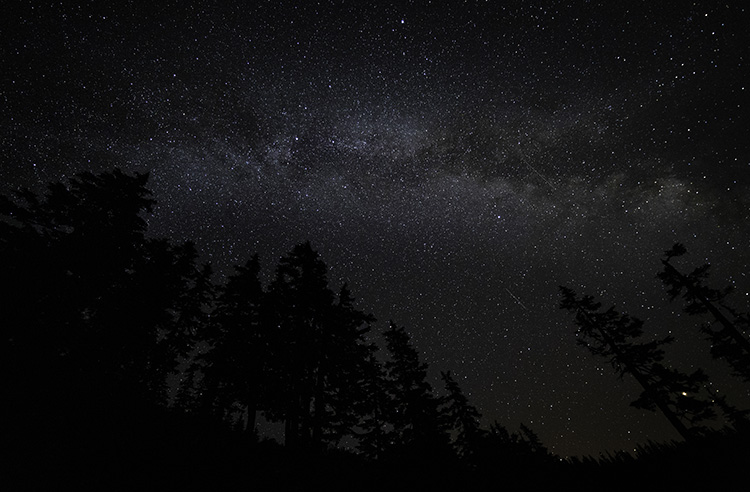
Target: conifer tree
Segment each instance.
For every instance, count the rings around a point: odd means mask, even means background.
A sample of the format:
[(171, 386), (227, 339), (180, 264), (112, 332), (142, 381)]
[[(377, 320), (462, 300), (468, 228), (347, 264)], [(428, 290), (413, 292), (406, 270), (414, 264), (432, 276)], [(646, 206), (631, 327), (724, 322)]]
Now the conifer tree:
[(360, 390), (368, 354), (371, 350), (363, 338), (373, 318), (353, 307), (353, 299), (345, 286), (337, 296), (328, 288), (327, 267), (308, 242), (296, 246), (280, 262), (268, 296), (268, 311), (274, 350), (274, 362), (266, 373), (271, 379), (267, 415), (273, 420), (283, 420), (285, 424), (285, 440), (287, 445), (293, 447), (301, 445), (317, 447), (338, 441), (343, 435), (352, 434), (360, 419), (355, 415), (356, 401), (365, 397)]
[(116, 170), (99, 174), (79, 173), (64, 183), (52, 183), (41, 197), (28, 190), (0, 199), (0, 278), (6, 288), (0, 311), (6, 343), (2, 344), (2, 360), (9, 380), (5, 398), (14, 402), (12, 419), (25, 447), (57, 442), (100, 442), (102, 432), (126, 434), (135, 430), (134, 422), (152, 411), (166, 396), (164, 381), (179, 350), (172, 332), (195, 329), (193, 290), (202, 280), (192, 246), (148, 238), (145, 214), (151, 212), (154, 203), (146, 186), (148, 174), (128, 175)]
[(362, 417), (357, 435), (358, 443), (357, 448), (368, 458), (377, 459), (382, 457), (388, 448), (391, 427), (388, 421), (389, 415), (392, 415), (393, 402), (388, 392), (389, 384), (385, 368), (375, 356), (374, 349), (368, 356), (361, 388), (366, 397), (361, 403), (359, 412)]
[[(704, 281), (708, 278), (710, 265), (705, 264), (697, 268), (687, 275), (682, 274), (671, 262), (672, 258), (684, 255), (687, 251), (682, 244), (678, 243), (665, 252), (665, 256), (662, 260), (665, 269), (656, 276), (664, 282), (671, 300), (681, 296), (685, 303), (684, 310), (687, 314), (694, 315), (709, 313), (714, 319), (714, 323), (705, 323), (700, 330), (707, 335), (707, 340), (711, 341), (711, 353), (713, 357), (725, 359), (736, 375), (750, 383), (750, 342), (746, 331), (750, 325), (748, 314), (739, 312), (731, 308), (725, 301), (732, 290), (731, 286), (721, 290), (706, 286)], [(718, 329), (711, 326), (718, 325)]]
[(370, 332), (370, 324), (376, 321), (374, 317), (354, 307), (355, 300), (352, 296), (348, 286), (344, 284), (337, 295), (332, 314), (328, 346), (321, 365), (326, 378), (319, 388), (319, 395), (316, 399), (315, 420), (312, 437), (314, 442), (336, 443), (342, 436), (353, 434), (356, 427), (360, 427), (372, 404), (370, 400), (374, 395), (369, 394), (367, 385), (373, 372), (378, 370), (378, 364), (374, 356), (377, 346), (366, 341), (364, 336)]
[(141, 214), (150, 212), (153, 203), (146, 188), (147, 175), (129, 176), (117, 170), (102, 174), (82, 173), (71, 178), (68, 184), (53, 183), (41, 199), (28, 190), (18, 193), (15, 200), (5, 197), (0, 200), (0, 213), (8, 219), (0, 222), (0, 245), (3, 258), (3, 278), (15, 283), (8, 290), (0, 311), (10, 343), (5, 359), (16, 370), (23, 371), (16, 378), (27, 381), (36, 372), (42, 385), (60, 377), (60, 383), (50, 385), (63, 393), (78, 381), (86, 381), (81, 391), (90, 395), (96, 390), (111, 391), (120, 383), (146, 380), (158, 327), (168, 320), (171, 304), (164, 299), (154, 300), (144, 295), (142, 279), (153, 275), (156, 268), (149, 261), (151, 243), (145, 236), (147, 225)]
[[(150, 302), (127, 301), (132, 305), (138, 305), (137, 312), (146, 319), (158, 320), (157, 340), (149, 361), (153, 374), (148, 383), (153, 398), (163, 402), (167, 401), (171, 390), (168, 380), (169, 375), (174, 373), (177, 366), (189, 360), (200, 339), (200, 332), (209, 322), (216, 289), (212, 282), (212, 268), (210, 264), (197, 265), (198, 252), (190, 241), (176, 246), (165, 240), (149, 240), (142, 266), (136, 269), (134, 280), (138, 286), (136, 290), (141, 298), (146, 298)], [(192, 395), (183, 402), (194, 400), (196, 388), (179, 388), (180, 398)]]
[(444, 422), (439, 407), (439, 399), (434, 396), (432, 388), (427, 379), (427, 365), (420, 362), (417, 351), (412, 345), (409, 336), (404, 329), (392, 322), (383, 335), (391, 358), (385, 363), (388, 379), (388, 385), (392, 403), (391, 413), (387, 421), (393, 426), (389, 436), (391, 448), (398, 454), (404, 452), (439, 453), (449, 445)]
[(519, 427), (521, 431), (519, 435), (520, 440), (524, 441), (533, 455), (548, 456), (549, 452), (534, 431), (523, 423), (521, 423)]
[(560, 287), (563, 297), (560, 307), (575, 313), (575, 322), (578, 327), (578, 343), (587, 347), (591, 353), (608, 359), (612, 366), (621, 378), (626, 374), (632, 375), (643, 388), (642, 394), (630, 405), (650, 410), (659, 409), (683, 438), (690, 441), (696, 432), (701, 430), (700, 423), (715, 416), (711, 404), (697, 394), (708, 379), (699, 369), (689, 375), (661, 365), (665, 353), (662, 347), (672, 341), (672, 337), (640, 343), (635, 340), (643, 335), (643, 321), (620, 313), (611, 308), (601, 312), (601, 303), (595, 303), (591, 296), (578, 297), (571, 289)]
[(480, 426), (481, 415), (475, 407), (471, 405), (458, 384), (449, 372), (441, 372), (441, 376), (444, 382), (448, 394), (444, 399), (444, 405), (443, 412), (450, 428), (456, 436), (454, 443), (459, 458), (470, 463), (474, 462), (475, 455), (486, 433)]
[(553, 462), (554, 458), (533, 431), (522, 423), (518, 432), (510, 432), (498, 422), (493, 422), (484, 436), (475, 458), (480, 473), (490, 474), (496, 474), (498, 470), (504, 470), (508, 488), (516, 489), (529, 488), (539, 484), (541, 477)]
[(289, 254), (281, 258), (276, 270), (276, 277), (270, 287), (268, 298), (269, 316), (272, 331), (273, 347), (277, 349), (272, 366), (267, 373), (272, 390), (266, 415), (272, 420), (283, 421), (285, 426), (285, 444), (289, 447), (309, 444), (311, 425), (310, 419), (321, 352), (323, 345), (322, 341), (333, 304), (334, 297), (327, 284), (326, 267), (310, 244), (296, 245)]
[(235, 267), (235, 273), (229, 277), (219, 294), (213, 314), (212, 327), (215, 331), (212, 337), (212, 349), (205, 357), (206, 364), (205, 371), (208, 384), (212, 386), (208, 391), (224, 414), (233, 408), (240, 408), (245, 418), (244, 429), (253, 434), (255, 430), (256, 414), (264, 399), (265, 389), (264, 372), (268, 367), (271, 355), (268, 328), (262, 321), (262, 306), (264, 295), (259, 278), (259, 257), (255, 255), (243, 265)]

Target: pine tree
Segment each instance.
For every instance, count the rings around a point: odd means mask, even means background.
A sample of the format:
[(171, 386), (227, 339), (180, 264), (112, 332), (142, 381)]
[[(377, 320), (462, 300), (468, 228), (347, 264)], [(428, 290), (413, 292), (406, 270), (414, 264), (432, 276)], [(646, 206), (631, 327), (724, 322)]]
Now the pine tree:
[[(169, 375), (174, 373), (175, 368), (190, 359), (200, 340), (200, 332), (208, 324), (215, 295), (215, 287), (212, 282), (212, 268), (210, 264), (199, 266), (197, 262), (198, 254), (193, 244), (189, 242), (175, 246), (166, 240), (150, 240), (147, 246), (142, 266), (136, 269), (137, 295), (149, 302), (127, 301), (139, 305), (138, 311), (142, 317), (158, 320), (157, 340), (149, 361), (153, 374), (148, 384), (152, 397), (163, 402), (169, 400), (170, 387), (168, 380)], [(195, 388), (178, 388), (183, 404), (195, 400)], [(170, 306), (165, 311), (162, 306)]]
[(270, 363), (270, 357), (268, 327), (262, 322), (262, 306), (264, 299), (264, 293), (259, 279), (260, 263), (256, 254), (244, 265), (235, 267), (235, 273), (228, 277), (227, 283), (221, 288), (212, 317), (213, 335), (210, 340), (212, 348), (203, 359), (206, 378), (208, 397), (213, 399), (223, 415), (238, 407), (245, 417), (244, 430), (251, 434), (255, 432), (256, 413), (263, 404), (266, 387), (264, 373)]
[(326, 321), (330, 316), (333, 304), (333, 294), (327, 286), (326, 267), (308, 243), (295, 246), (291, 252), (280, 260), (276, 270), (276, 277), (270, 287), (268, 298), (269, 320), (275, 356), (267, 375), (270, 380), (269, 406), (265, 413), (272, 420), (285, 422), (285, 444), (289, 447), (309, 444), (311, 407), (313, 401), (316, 375)]
[(1, 313), (9, 343), (5, 361), (10, 363), (14, 371), (21, 371), (16, 380), (28, 380), (35, 373), (42, 385), (49, 383), (55, 389), (71, 395), (73, 383), (86, 381), (81, 393), (92, 395), (97, 391), (123, 391), (119, 384), (147, 379), (152, 351), (156, 342), (158, 327), (168, 319), (170, 304), (153, 300), (143, 295), (141, 279), (149, 275), (149, 251), (151, 242), (145, 236), (147, 225), (141, 214), (150, 212), (154, 203), (146, 186), (148, 175), (128, 176), (117, 170), (99, 175), (84, 172), (71, 178), (68, 184), (56, 183), (49, 186), (46, 194), (40, 198), (28, 190), (18, 193), (15, 201), (4, 196), (0, 201), (0, 212), (8, 219), (0, 222), (0, 246), (3, 257), (3, 278), (15, 283), (7, 289)]
[(454, 443), (459, 458), (469, 463), (474, 463), (476, 454), (486, 433), (480, 426), (481, 415), (475, 407), (471, 405), (458, 384), (449, 372), (441, 372), (441, 376), (444, 382), (448, 394), (443, 401), (444, 405), (443, 411), (450, 429), (456, 435)]
[(357, 447), (367, 458), (376, 459), (383, 457), (388, 447), (390, 433), (392, 429), (387, 420), (392, 413), (393, 403), (388, 392), (389, 384), (385, 368), (375, 356), (374, 349), (369, 355), (365, 366), (366, 370), (361, 385), (362, 392), (367, 396), (360, 404), (359, 412), (362, 416), (357, 434), (358, 443)]
[(533, 455), (548, 457), (549, 456), (549, 452), (534, 431), (523, 423), (519, 425), (521, 431), (519, 435), (520, 440), (524, 442)]
[(713, 357), (726, 360), (736, 375), (750, 383), (750, 343), (745, 332), (750, 324), (748, 314), (738, 312), (726, 304), (725, 300), (732, 290), (731, 286), (721, 290), (708, 287), (704, 282), (708, 278), (710, 265), (704, 264), (685, 276), (671, 264), (672, 258), (684, 255), (687, 251), (682, 244), (678, 243), (665, 252), (665, 256), (662, 260), (665, 269), (657, 275), (663, 282), (672, 301), (681, 295), (685, 303), (684, 311), (691, 315), (710, 313), (719, 329), (712, 328), (712, 323), (704, 324), (701, 329), (711, 343), (711, 353)]
[(377, 348), (374, 344), (366, 342), (365, 336), (370, 330), (370, 324), (375, 321), (373, 316), (354, 307), (355, 301), (345, 283), (340, 289), (333, 307), (328, 346), (322, 362), (322, 372), (326, 374), (325, 383), (319, 390), (330, 394), (317, 398), (316, 403), (326, 403), (315, 406), (315, 424), (313, 428), (313, 442), (337, 443), (342, 436), (353, 434), (355, 428), (360, 427), (371, 405), (369, 389), (367, 385), (373, 372), (378, 370), (374, 354)]
[(385, 363), (388, 379), (388, 385), (392, 403), (391, 413), (387, 420), (393, 426), (389, 436), (391, 450), (397, 453), (439, 453), (448, 447), (448, 439), (444, 423), (439, 408), (439, 399), (435, 397), (431, 386), (427, 381), (427, 365), (420, 362), (417, 351), (411, 344), (410, 338), (404, 329), (392, 322), (383, 335), (391, 358)]
[(535, 433), (528, 427), (521, 422), (520, 431), (511, 433), (498, 422), (493, 422), (482, 440), (475, 457), (479, 473), (490, 476), (502, 473), (506, 486), (511, 489), (534, 489), (542, 486), (544, 476), (554, 462), (554, 457), (541, 442)]
[(572, 290), (561, 286), (562, 298), (560, 307), (575, 313), (575, 322), (579, 328), (577, 333), (578, 343), (585, 346), (595, 355), (607, 358), (621, 379), (626, 373), (632, 375), (642, 387), (643, 391), (639, 398), (630, 404), (636, 407), (651, 410), (659, 409), (683, 438), (689, 441), (700, 428), (699, 423), (714, 416), (711, 403), (696, 395), (707, 380), (702, 371), (698, 370), (688, 375), (661, 365), (665, 353), (662, 347), (672, 341), (672, 337), (641, 343), (634, 341), (643, 335), (643, 321), (620, 313), (611, 308), (601, 312), (601, 303), (595, 303), (590, 295), (578, 298)]
[[(165, 395), (164, 379), (173, 365), (172, 331), (187, 327), (189, 289), (200, 279), (194, 252), (189, 245), (173, 245), (166, 241), (147, 238), (145, 214), (150, 213), (154, 203), (146, 186), (148, 174), (128, 175), (116, 170), (99, 174), (79, 173), (65, 183), (52, 183), (41, 197), (27, 190), (17, 193), (14, 198), (0, 197), (0, 276), (5, 288), (0, 310), (5, 340), (0, 354), (9, 380), (5, 397), (13, 402), (11, 419), (24, 448), (34, 452), (67, 442), (82, 443), (77, 451), (84, 453), (90, 443), (115, 446), (116, 440), (102, 441), (102, 434), (117, 434), (123, 439), (143, 427), (145, 415), (152, 414)], [(55, 459), (69, 458), (61, 451)]]
[(353, 307), (353, 300), (345, 286), (337, 297), (328, 287), (326, 266), (308, 242), (296, 246), (280, 262), (268, 296), (269, 315), (275, 358), (268, 372), (273, 390), (269, 395), (269, 406), (266, 413), (270, 419), (285, 421), (285, 442), (290, 447), (303, 445), (317, 447), (336, 442), (344, 435), (353, 433), (359, 419), (355, 411), (357, 401), (365, 397), (361, 392), (367, 355), (372, 349), (367, 346), (364, 337), (372, 318)]

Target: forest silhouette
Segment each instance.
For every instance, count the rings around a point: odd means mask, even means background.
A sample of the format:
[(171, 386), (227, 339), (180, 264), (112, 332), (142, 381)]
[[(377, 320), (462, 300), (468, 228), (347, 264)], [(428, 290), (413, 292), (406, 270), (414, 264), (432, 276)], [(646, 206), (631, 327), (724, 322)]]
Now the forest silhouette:
[[(562, 287), (560, 308), (574, 314), (572, 337), (597, 356), (607, 359), (618, 377), (633, 377), (644, 389), (632, 406), (662, 413), (684, 441), (642, 444), (634, 455), (620, 451), (608, 456), (563, 459), (551, 453), (527, 425), (511, 432), (498, 422), (482, 428), (481, 417), (450, 372), (441, 372), (443, 388), (435, 389), (406, 329), (391, 321), (385, 331), (376, 334), (374, 317), (358, 307), (346, 284), (331, 288), (325, 264), (308, 241), (300, 243), (282, 257), (268, 286), (261, 285), (259, 256), (253, 255), (219, 284), (192, 243), (149, 237), (146, 218), (154, 208), (146, 174), (129, 175), (117, 169), (100, 174), (78, 173), (66, 183), (52, 183), (41, 196), (26, 189), (0, 199), (0, 247), (5, 293), (0, 314), (4, 334), (2, 356), (5, 372), (7, 479), (19, 489), (47, 489), (50, 484), (81, 489), (195, 490), (249, 488), (257, 490), (478, 490), (555, 488), (577, 490), (698, 487), (741, 482), (744, 464), (750, 463), (748, 413), (711, 391), (704, 371), (685, 373), (669, 364), (665, 349), (674, 339), (644, 340), (643, 322)], [(659, 276), (672, 299), (682, 298), (685, 313), (708, 318), (699, 333), (675, 333), (679, 337), (705, 336), (711, 356), (727, 363), (742, 385), (750, 382), (749, 316), (730, 307), (728, 290), (708, 287), (708, 265), (683, 275), (670, 261), (686, 252), (680, 244), (665, 252)], [(258, 417), (283, 425), (283, 444), (258, 435)]]

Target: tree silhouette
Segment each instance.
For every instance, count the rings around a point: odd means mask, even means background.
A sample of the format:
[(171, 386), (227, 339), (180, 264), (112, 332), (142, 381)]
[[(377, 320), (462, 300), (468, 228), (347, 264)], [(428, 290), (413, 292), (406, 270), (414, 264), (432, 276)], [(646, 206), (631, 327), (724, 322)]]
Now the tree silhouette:
[(357, 449), (369, 458), (374, 459), (382, 458), (389, 447), (389, 437), (392, 427), (387, 420), (393, 411), (393, 404), (389, 390), (389, 384), (386, 371), (382, 364), (376, 359), (374, 350), (368, 357), (361, 388), (366, 397), (362, 402), (360, 413), (362, 417), (357, 434), (358, 443)]
[[(201, 389), (200, 379), (206, 375), (200, 372), (202, 367), (196, 354), (199, 350), (199, 345), (204, 341), (206, 328), (211, 326), (211, 317), (217, 293), (216, 287), (212, 282), (212, 268), (210, 264), (206, 264), (200, 269), (196, 269), (192, 275), (186, 276), (192, 280), (184, 287), (184, 293), (181, 297), (180, 308), (175, 317), (175, 328), (167, 332), (162, 341), (166, 349), (161, 351), (165, 366), (171, 361), (173, 367), (186, 366), (176, 390), (173, 403), (174, 407), (186, 411), (193, 411), (201, 406)], [(168, 393), (171, 388), (165, 388)]]
[(168, 377), (179, 363), (189, 358), (199, 340), (199, 335), (203, 327), (207, 325), (216, 289), (211, 281), (212, 269), (209, 263), (199, 267), (197, 262), (198, 254), (192, 242), (175, 245), (163, 239), (148, 241), (138, 267), (134, 269), (132, 292), (138, 297), (133, 299), (120, 298), (124, 305), (137, 306), (136, 312), (146, 320), (156, 321), (156, 343), (150, 351), (149, 363), (151, 374), (149, 380), (144, 382), (150, 390), (150, 397), (156, 401), (167, 402), (171, 389), (168, 383)]
[(318, 447), (326, 443), (334, 443), (347, 434), (352, 434), (359, 421), (356, 402), (366, 397), (362, 392), (360, 383), (365, 377), (365, 368), (371, 348), (365, 341), (364, 336), (373, 318), (354, 308), (352, 299), (347, 288), (343, 287), (338, 297), (328, 288), (325, 264), (307, 242), (295, 246), (290, 253), (281, 259), (268, 295), (269, 317), (275, 349), (274, 363), (268, 372), (273, 390), (269, 395), (269, 405), (266, 412), (270, 419), (285, 421), (285, 441), (288, 446), (295, 447), (300, 445)]
[(696, 432), (700, 430), (699, 423), (714, 416), (711, 403), (696, 395), (703, 384), (707, 382), (707, 378), (700, 369), (688, 375), (662, 365), (664, 351), (661, 347), (671, 342), (673, 337), (642, 343), (633, 341), (643, 335), (643, 321), (620, 313), (611, 308), (601, 312), (601, 303), (595, 303), (592, 296), (577, 297), (571, 289), (560, 287), (562, 293), (561, 308), (575, 313), (575, 322), (578, 327), (578, 343), (587, 347), (592, 354), (607, 358), (620, 377), (630, 373), (643, 388), (642, 395), (630, 405), (654, 411), (658, 407), (680, 435), (687, 440), (692, 439)]
[(456, 435), (454, 443), (459, 458), (469, 463), (474, 463), (477, 450), (485, 436), (486, 432), (480, 428), (481, 415), (475, 407), (471, 405), (458, 384), (449, 372), (440, 372), (448, 394), (444, 400), (444, 407), (443, 412), (447, 420), (450, 430)]
[(671, 264), (672, 258), (686, 254), (686, 248), (677, 242), (670, 250), (665, 251), (665, 257), (661, 260), (664, 267), (663, 271), (657, 274), (666, 287), (672, 301), (680, 295), (685, 302), (684, 311), (691, 315), (710, 313), (720, 328), (713, 329), (710, 323), (704, 324), (701, 329), (711, 343), (711, 353), (713, 357), (725, 359), (736, 375), (750, 383), (750, 341), (743, 332), (750, 324), (748, 313), (739, 313), (725, 303), (725, 299), (732, 290), (731, 286), (721, 290), (706, 286), (704, 282), (708, 278), (710, 265), (705, 264), (695, 269), (688, 275), (684, 275)]
[(393, 426), (389, 436), (391, 450), (397, 454), (410, 453), (439, 454), (448, 448), (448, 440), (444, 422), (439, 407), (439, 399), (434, 396), (431, 385), (427, 381), (427, 365), (420, 362), (416, 349), (411, 345), (410, 338), (404, 329), (391, 322), (384, 335), (390, 358), (385, 364), (388, 380), (388, 387), (391, 398), (392, 406), (388, 421)]
[(537, 435), (532, 429), (521, 423), (520, 426), (520, 440), (526, 444), (531, 453), (537, 455), (548, 456), (549, 452)]
[(143, 295), (143, 279), (148, 276), (149, 241), (145, 237), (146, 223), (140, 214), (150, 211), (153, 203), (145, 186), (147, 175), (128, 176), (117, 170), (100, 175), (82, 173), (72, 178), (68, 186), (58, 183), (50, 185), (42, 199), (27, 191), (19, 192), (16, 202), (4, 196), (0, 204), (0, 211), (6, 218), (1, 224), (4, 278), (15, 282), (3, 303), (2, 314), (9, 342), (6, 357), (21, 382), (33, 376), (44, 385), (59, 377), (64, 381), (49, 385), (60, 390), (85, 380), (84, 393), (91, 394), (92, 390), (111, 391), (126, 379), (144, 380), (159, 323), (167, 321), (169, 305), (159, 304)]
[(327, 383), (333, 395), (326, 397), (327, 405), (321, 407), (317, 428), (326, 433), (322, 437), (325, 442), (336, 442), (344, 435), (357, 434), (354, 429), (360, 427), (375, 403), (372, 399), (378, 397), (370, 393), (373, 388), (368, 386), (373, 374), (378, 371), (379, 365), (374, 356), (377, 349), (375, 345), (366, 341), (365, 336), (370, 330), (370, 324), (375, 321), (375, 317), (353, 307), (355, 301), (345, 283), (340, 290), (333, 308), (329, 350), (324, 362)]
[[(162, 465), (177, 474), (187, 468), (210, 469), (205, 485), (218, 474), (228, 481), (272, 488), (278, 480), (297, 489), (316, 476), (315, 485), (340, 486), (352, 479), (387, 477), (371, 482), (370, 487), (455, 488), (468, 485), (542, 488), (551, 484), (564, 465), (552, 456), (531, 429), (523, 425), (513, 434), (495, 422), (488, 431), (480, 428), (480, 416), (449, 371), (441, 373), (448, 396), (438, 399), (428, 381), (428, 371), (406, 331), (392, 323), (383, 335), (388, 354), (381, 364), (375, 344), (367, 339), (373, 317), (358, 308), (346, 284), (336, 293), (328, 287), (327, 267), (308, 242), (295, 246), (278, 264), (275, 279), (264, 292), (257, 255), (235, 269), (223, 286), (213, 285), (211, 265), (200, 265), (195, 245), (148, 237), (144, 217), (153, 207), (145, 175), (128, 176), (117, 170), (108, 173), (75, 175), (67, 184), (52, 184), (41, 197), (26, 190), (0, 200), (0, 275), (7, 294), (0, 308), (6, 342), (0, 348), (7, 380), (7, 448), (14, 452), (15, 475), (32, 476), (39, 462), (66, 471), (68, 477), (88, 477), (99, 486), (115, 469), (133, 471), (142, 479)], [(664, 364), (664, 347), (672, 337), (639, 343), (644, 323), (563, 288), (562, 308), (575, 312), (579, 342), (595, 354), (607, 358), (621, 378), (630, 373), (644, 389), (632, 406), (662, 412), (687, 441), (677, 457), (699, 467), (705, 448), (718, 455), (710, 461), (726, 468), (745, 461), (749, 411), (735, 409), (724, 396), (703, 387), (706, 377), (699, 371), (687, 375)], [(661, 276), (673, 297), (683, 296), (688, 314), (712, 312), (720, 328), (706, 331), (715, 345), (712, 354), (729, 359), (739, 375), (747, 366), (743, 346), (725, 323), (740, 331), (748, 317), (725, 305), (726, 292), (706, 288), (707, 266), (684, 277), (669, 262), (685, 250), (679, 244), (667, 253)], [(285, 423), (288, 448), (255, 438), (256, 412)], [(699, 435), (701, 421), (713, 416), (712, 406), (697, 394), (705, 388), (735, 430)], [(175, 388), (167, 376), (192, 361), (177, 389), (176, 407), (193, 413), (160, 409)], [(355, 436), (361, 456), (334, 448), (344, 436)], [(631, 466), (637, 459), (618, 453), (604, 465)], [(214, 417), (243, 423), (239, 433)], [(655, 454), (673, 460), (667, 447)], [(186, 477), (180, 488), (198, 485)]]
[[(0, 269), (6, 294), (0, 309), (6, 343), (2, 344), (2, 358), (9, 381), (5, 396), (12, 402), (10, 419), (15, 430), (8, 439), (24, 451), (17, 454), (23, 463), (34, 459), (28, 453), (48, 453), (50, 461), (71, 462), (102, 457), (107, 446), (112, 454), (137, 432), (147, 432), (149, 410), (167, 397), (164, 381), (188, 336), (201, 322), (196, 318), (201, 300), (198, 291), (205, 289), (210, 270), (197, 268), (195, 250), (190, 244), (178, 245), (146, 237), (147, 224), (143, 216), (153, 208), (145, 174), (127, 175), (117, 169), (97, 175), (86, 173), (74, 175), (67, 184), (52, 183), (41, 197), (25, 189), (12, 197), (0, 197)], [(69, 443), (79, 443), (74, 452), (67, 448)]]
[(212, 317), (212, 348), (204, 358), (207, 397), (221, 409), (222, 416), (238, 407), (244, 416), (243, 430), (254, 434), (257, 411), (265, 400), (266, 385), (264, 373), (270, 363), (271, 351), (267, 324), (263, 323), (262, 310), (264, 294), (259, 278), (259, 259), (256, 254), (242, 266), (236, 266), (234, 274), (229, 276), (227, 282), (220, 290)]
[(502, 483), (509, 489), (530, 489), (543, 488), (546, 481), (550, 480), (552, 466), (555, 462), (554, 456), (543, 446), (534, 432), (524, 424), (520, 424), (520, 431), (511, 433), (503, 426), (495, 421), (484, 434), (475, 453), (476, 471), (486, 483), (485, 488), (496, 487), (498, 483)]

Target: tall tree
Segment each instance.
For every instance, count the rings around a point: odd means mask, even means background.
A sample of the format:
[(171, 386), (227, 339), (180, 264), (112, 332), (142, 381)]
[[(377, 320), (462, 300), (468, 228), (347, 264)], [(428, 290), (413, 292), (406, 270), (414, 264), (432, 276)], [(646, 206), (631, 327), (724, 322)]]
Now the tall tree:
[[(711, 343), (711, 353), (714, 358), (722, 358), (731, 366), (736, 375), (750, 383), (750, 341), (747, 336), (746, 331), (750, 325), (750, 320), (747, 313), (741, 313), (731, 308), (725, 301), (732, 290), (731, 286), (720, 290), (709, 287), (704, 284), (709, 275), (710, 265), (704, 264), (685, 276), (671, 263), (671, 259), (686, 254), (686, 248), (678, 242), (671, 249), (666, 251), (662, 263), (664, 267), (663, 271), (657, 274), (666, 287), (671, 300), (681, 296), (685, 303), (684, 310), (687, 314), (694, 315), (709, 313), (714, 319), (714, 323), (705, 323), (701, 329)], [(713, 327), (718, 325), (718, 329)]]
[(561, 286), (562, 298), (560, 307), (575, 314), (575, 322), (578, 327), (578, 343), (585, 346), (595, 355), (607, 358), (621, 379), (626, 373), (632, 375), (643, 388), (642, 394), (630, 405), (650, 410), (659, 409), (683, 438), (692, 439), (701, 422), (714, 416), (712, 405), (697, 394), (707, 379), (700, 369), (688, 375), (661, 365), (665, 353), (662, 347), (672, 341), (672, 337), (641, 343), (636, 341), (643, 333), (643, 321), (620, 313), (611, 308), (601, 312), (601, 303), (595, 303), (592, 296), (579, 297), (570, 289)]
[(274, 391), (269, 395), (271, 402), (266, 414), (270, 419), (283, 421), (285, 426), (285, 444), (291, 448), (310, 441), (303, 436), (310, 431), (310, 410), (313, 399), (316, 363), (319, 359), (325, 322), (329, 318), (333, 303), (333, 294), (327, 286), (326, 267), (309, 245), (296, 245), (289, 254), (281, 258), (276, 270), (276, 277), (269, 288), (269, 322), (273, 328), (272, 336), (278, 349), (274, 362), (267, 375), (273, 379), (271, 386)]
[(332, 314), (328, 345), (321, 364), (322, 372), (325, 376), (324, 383), (319, 386), (319, 395), (316, 399), (312, 441), (337, 442), (342, 436), (353, 434), (356, 427), (360, 427), (362, 422), (372, 405), (367, 385), (373, 372), (378, 370), (374, 354), (377, 346), (366, 341), (365, 336), (370, 330), (370, 324), (376, 320), (373, 316), (358, 309), (354, 305), (355, 301), (345, 283), (337, 295)]
[[(42, 199), (28, 191), (19, 192), (15, 201), (4, 196), (0, 202), (0, 211), (6, 217), (0, 224), (4, 279), (15, 282), (3, 302), (2, 315), (9, 338), (7, 360), (28, 379), (35, 372), (46, 382), (59, 375), (65, 382), (53, 387), (65, 388), (77, 381), (86, 380), (86, 393), (96, 389), (117, 388), (112, 377), (136, 376), (142, 378), (147, 356), (156, 341), (156, 326), (167, 319), (169, 306), (159, 305), (139, 294), (139, 280), (146, 272), (149, 241), (145, 237), (146, 223), (141, 214), (150, 211), (153, 203), (146, 188), (147, 175), (128, 176), (117, 170), (100, 175), (82, 173), (72, 178), (68, 184), (51, 184)], [(73, 377), (66, 371), (87, 372), (87, 378)], [(144, 314), (143, 306), (152, 308)]]
[(274, 363), (267, 373), (273, 380), (273, 392), (269, 394), (271, 403), (266, 413), (272, 419), (285, 421), (285, 440), (288, 446), (307, 445), (318, 446), (338, 441), (343, 435), (353, 433), (358, 420), (352, 412), (356, 406), (353, 402), (363, 397), (360, 382), (363, 378), (364, 364), (370, 351), (364, 337), (372, 318), (353, 307), (353, 301), (347, 288), (343, 288), (338, 297), (328, 288), (327, 267), (307, 241), (294, 247), (290, 253), (281, 259), (268, 295), (269, 318), (273, 331), (271, 336), (277, 349)]
[(128, 300), (127, 305), (139, 305), (137, 311), (146, 319), (158, 319), (157, 340), (149, 361), (153, 375), (147, 383), (153, 397), (163, 401), (168, 400), (171, 389), (168, 379), (178, 365), (189, 359), (200, 340), (200, 332), (208, 324), (215, 294), (215, 287), (212, 282), (212, 268), (210, 264), (198, 265), (198, 253), (191, 242), (175, 245), (162, 239), (149, 241), (140, 267), (136, 268), (135, 283), (138, 287), (134, 290), (141, 299), (148, 299), (148, 303)]
[(474, 463), (477, 451), (481, 446), (482, 441), (487, 433), (480, 427), (481, 415), (475, 407), (471, 405), (458, 384), (449, 372), (440, 372), (448, 394), (443, 401), (445, 406), (443, 410), (451, 430), (456, 435), (454, 445), (460, 458), (469, 463)]
[(391, 322), (384, 335), (390, 358), (385, 364), (387, 373), (392, 404), (392, 412), (388, 419), (393, 428), (390, 434), (391, 447), (397, 453), (430, 453), (439, 452), (448, 447), (448, 438), (445, 425), (439, 407), (440, 403), (427, 379), (427, 365), (420, 362), (418, 353), (411, 343), (408, 333), (402, 328)]
[(366, 397), (361, 403), (359, 412), (362, 417), (357, 435), (358, 443), (358, 449), (368, 458), (377, 459), (382, 457), (388, 448), (390, 429), (388, 418), (392, 413), (393, 404), (389, 391), (389, 384), (385, 368), (375, 356), (375, 350), (368, 355), (368, 360), (365, 366), (366, 370), (362, 381), (361, 388)]
[(235, 267), (235, 273), (229, 276), (227, 282), (220, 290), (212, 318), (212, 325), (215, 331), (210, 341), (213, 346), (210, 352), (205, 356), (206, 366), (204, 370), (208, 384), (214, 386), (208, 390), (218, 401), (214, 401), (224, 412), (239, 407), (244, 416), (244, 430), (254, 434), (257, 412), (265, 401), (266, 382), (264, 376), (272, 355), (267, 324), (263, 322), (262, 306), (264, 299), (264, 293), (259, 279), (260, 263), (256, 254), (244, 265)]
[(5, 288), (0, 314), (3, 324), (2, 362), (9, 381), (5, 393), (12, 406), (12, 420), (26, 449), (44, 443), (88, 440), (101, 447), (103, 432), (129, 433), (137, 416), (149, 412), (154, 400), (164, 396), (163, 382), (173, 358), (164, 342), (171, 344), (170, 332), (186, 325), (188, 290), (198, 279), (194, 248), (146, 238), (147, 223), (144, 215), (150, 212), (154, 203), (146, 186), (147, 174), (127, 175), (116, 169), (102, 174), (80, 173), (65, 183), (52, 183), (41, 197), (27, 190), (0, 199), (0, 276)]

